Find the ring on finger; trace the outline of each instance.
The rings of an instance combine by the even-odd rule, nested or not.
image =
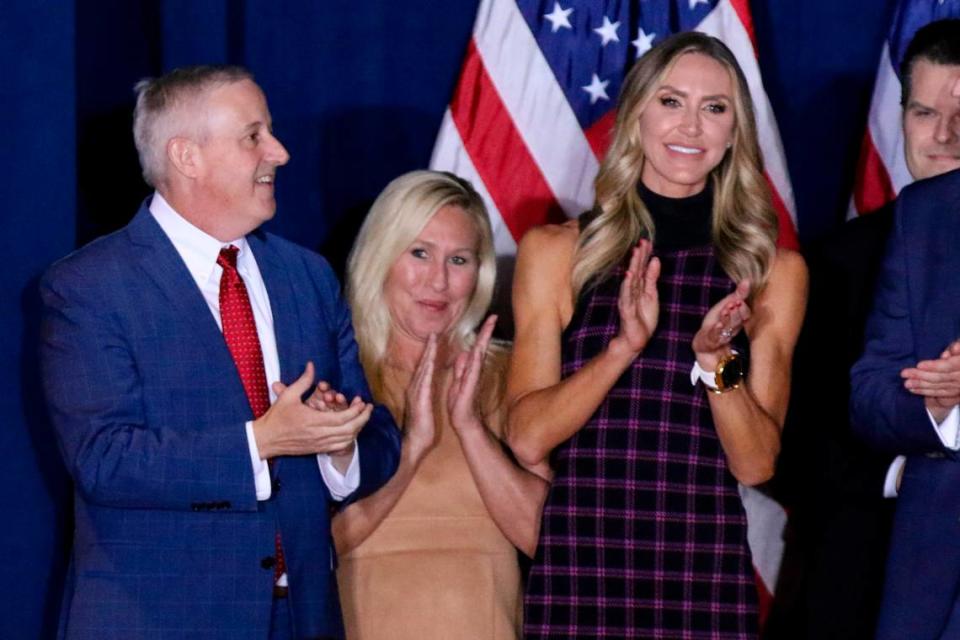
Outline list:
[[[720,333],[720,337],[725,340],[729,339],[733,336],[733,332],[731,329],[725,328]]]

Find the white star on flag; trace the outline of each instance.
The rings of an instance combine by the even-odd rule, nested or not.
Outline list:
[[[609,97],[606,92],[606,88],[609,83],[609,80],[601,81],[596,73],[593,73],[590,84],[582,87],[583,90],[590,94],[590,100],[591,104],[595,104],[600,99],[609,100]]]
[[[638,30],[638,35],[636,39],[630,43],[637,48],[637,58],[639,58],[651,48],[652,48],[652,43],[657,34],[655,33],[646,34],[641,26]]]
[[[611,23],[608,17],[604,16],[602,26],[592,30],[602,38],[602,46],[606,46],[610,42],[619,42],[619,38],[617,34],[617,30],[620,25],[620,21]]]
[[[572,25],[569,21],[569,15],[573,12],[573,8],[563,9],[559,2],[555,2],[554,7],[552,12],[543,16],[552,24],[551,30],[555,34],[559,29],[564,28],[572,29]]]
[[[689,0],[689,6],[690,10],[692,10],[699,4],[705,4],[709,5],[709,0]]]

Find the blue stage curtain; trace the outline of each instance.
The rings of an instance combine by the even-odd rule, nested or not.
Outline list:
[[[134,81],[184,64],[229,62],[249,66],[268,95],[276,133],[292,153],[291,163],[278,174],[278,214],[271,229],[306,246],[323,251],[341,266],[367,206],[392,176],[427,165],[433,141],[456,78],[478,0],[335,0],[287,2],[260,0],[7,0],[0,12],[0,54],[6,65],[0,84],[0,126],[5,144],[0,169],[0,211],[4,222],[0,258],[4,266],[0,382],[0,514],[0,555],[4,560],[0,591],[0,638],[44,638],[53,636],[70,536],[70,486],[45,416],[36,367],[37,309],[36,280],[49,263],[95,237],[124,225],[149,190],[141,180],[130,131]],[[786,2],[756,0],[753,5],[767,88],[777,112],[800,209],[800,237],[809,240],[842,219],[890,3],[871,0]]]
[[[76,213],[76,138],[74,54],[75,45],[74,8],[70,2],[5,3],[0,15],[0,57],[6,64],[0,80],[0,126],[4,151],[0,166],[0,216],[3,222],[0,244],[2,314],[0,318],[0,525],[0,594],[0,638],[47,638],[55,631],[69,526],[68,486],[39,392],[36,359],[38,300],[35,282],[47,264],[74,248]]]

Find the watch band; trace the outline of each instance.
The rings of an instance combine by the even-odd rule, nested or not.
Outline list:
[[[724,366],[732,360],[738,359],[739,355],[738,351],[731,349],[730,353],[722,357],[718,362],[716,371],[709,372],[703,369],[695,359],[690,375],[691,383],[694,387],[699,379],[709,391],[718,394],[722,394],[740,386],[740,383],[725,387],[721,387],[718,383],[717,376],[722,371]]]
[[[705,387],[712,391],[717,391],[716,376],[714,372],[709,372],[705,370],[700,366],[698,361],[695,360],[690,376],[691,385],[695,387],[698,381],[703,383]]]

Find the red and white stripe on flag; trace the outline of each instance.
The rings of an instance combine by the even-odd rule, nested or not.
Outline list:
[[[517,241],[532,226],[576,216],[593,206],[593,183],[613,120],[611,112],[584,131],[515,0],[481,0],[459,81],[441,125],[431,161],[431,168],[450,171],[470,180],[486,201],[493,223],[497,253],[501,255],[514,255]],[[695,28],[723,40],[734,53],[747,79],[755,108],[760,144],[780,223],[779,245],[798,249],[795,204],[777,124],[762,82],[756,54],[752,20],[747,0],[720,0]],[[742,491],[749,522],[748,533],[762,599],[768,603],[777,580],[783,549],[782,534],[787,515],[776,502],[749,488]],[[669,0],[693,8],[700,0]]]
[[[889,43],[884,43],[870,106],[867,127],[862,144],[855,179],[854,192],[848,217],[873,211],[895,198],[901,189],[912,181],[904,159],[904,143],[902,130],[901,83],[891,60]]]

